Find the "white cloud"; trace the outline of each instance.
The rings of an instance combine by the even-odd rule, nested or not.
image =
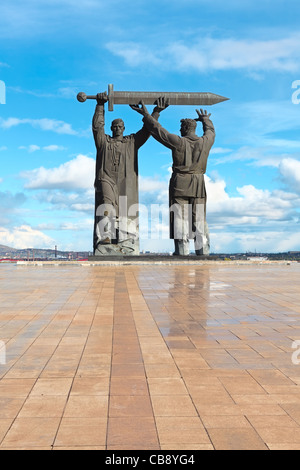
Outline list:
[[[33,229],[27,225],[21,225],[23,226],[15,227],[10,230],[4,227],[0,227],[0,244],[6,245],[16,249],[37,248],[53,248],[54,244],[54,240],[38,230]]]
[[[146,177],[140,176],[139,179],[139,188],[140,192],[155,192],[163,190],[165,190],[168,183],[169,182],[161,180],[158,178]]]
[[[277,190],[271,191],[264,189],[259,189],[251,185],[246,185],[242,187],[236,188],[240,196],[230,197],[226,191],[226,184],[224,180],[213,181],[207,178],[207,190],[208,198],[207,207],[208,215],[212,222],[218,226],[242,225],[246,223],[261,225],[273,221],[281,221],[291,217],[293,212],[300,205],[299,197],[295,194]]]
[[[93,212],[94,208],[94,204],[84,203],[73,203],[70,208],[73,210],[80,212]]]
[[[94,223],[94,219],[85,219],[75,223],[73,222],[65,222],[60,225],[60,229],[66,231],[71,231],[73,232],[90,230],[92,234],[92,232]]]
[[[226,154],[232,152],[232,149],[225,148],[219,147],[213,147],[210,152],[210,154]]]
[[[244,252],[249,251],[274,252],[300,249],[299,222],[300,218],[298,210],[300,206],[300,198],[294,193],[281,190],[273,190],[259,189],[250,184],[237,188],[238,196],[230,197],[226,190],[226,184],[224,180],[218,180],[214,181],[206,176],[208,197],[207,214],[211,237],[211,249],[215,252]]]
[[[18,148],[21,150],[26,150],[30,153],[32,153],[41,149],[38,145],[32,144],[28,146],[19,146]]]
[[[268,153],[266,148],[262,147],[257,148],[249,146],[244,146],[234,151],[229,151],[227,155],[221,155],[221,151],[216,153],[221,156],[214,157],[210,160],[212,164],[217,165],[223,164],[228,162],[243,161],[253,161],[257,164],[260,165],[264,162],[268,161],[269,164],[273,166],[278,166],[279,162],[280,156],[276,156],[276,158]],[[211,150],[210,154],[212,155],[215,153]]]
[[[124,59],[126,63],[130,66],[136,67],[142,64],[161,65],[163,64],[163,59],[158,55],[150,48],[146,45],[138,44],[135,42],[124,43],[116,42],[110,42],[106,44],[106,48],[112,53]]]
[[[37,145],[32,144],[32,145],[29,146],[28,151],[31,153],[36,152],[34,151],[40,150],[40,147]]]
[[[28,171],[22,172],[20,176],[28,180],[28,183],[24,186],[29,189],[61,189],[65,190],[78,189],[88,189],[93,187],[95,167],[95,160],[84,155],[78,155],[76,158],[65,163],[56,168],[47,169],[43,167]]]
[[[26,150],[30,153],[32,153],[38,150],[50,151],[50,152],[66,150],[66,148],[62,146],[56,145],[50,145],[42,147],[39,146],[34,144],[32,144],[28,146],[19,146],[19,149]],[[0,149],[1,151],[1,147]]]
[[[129,66],[137,67],[142,64],[155,65],[160,65],[166,68],[203,72],[217,70],[241,70],[268,71],[272,70],[294,72],[299,71],[300,49],[300,33],[294,33],[284,38],[267,40],[231,38],[224,39],[205,37],[187,44],[182,41],[166,44],[157,48],[155,54],[152,47],[134,42],[125,43],[113,42],[107,43],[106,47],[112,53],[123,58]]]
[[[299,193],[300,191],[300,163],[299,161],[292,158],[286,158],[281,161],[279,165],[279,169],[283,182],[289,187],[293,189]]]
[[[74,135],[78,133],[74,130],[73,131],[71,124],[67,123],[63,121],[50,119],[46,118],[38,119],[22,119],[11,117],[6,119],[0,118],[0,126],[4,129],[9,129],[18,125],[27,124],[35,128],[40,129],[44,131],[52,131],[58,134],[63,134]]]
[[[290,233],[283,230],[266,231],[256,231],[241,232],[236,230],[234,231],[219,232],[211,231],[210,237],[211,241],[211,252],[221,253],[240,252],[240,253],[251,252],[273,253],[299,250],[300,233],[298,228],[297,232]]]
[[[52,145],[45,146],[44,145],[43,150],[50,151],[58,151],[65,150],[66,148],[62,146],[52,144]]]
[[[1,192],[0,190],[0,205],[1,209],[0,214],[0,224],[8,223],[16,217],[16,213],[20,210],[19,208],[24,204],[26,200],[26,196],[22,193],[17,193],[13,194],[13,193],[9,191]],[[4,181],[0,177],[0,182]]]
[[[94,206],[95,194],[93,189],[88,189],[86,190],[80,189],[76,192],[72,192],[63,190],[55,189],[50,189],[46,191],[41,191],[34,195],[35,200],[37,200],[43,204],[51,204],[51,210],[67,211],[86,212],[84,213],[94,214]]]

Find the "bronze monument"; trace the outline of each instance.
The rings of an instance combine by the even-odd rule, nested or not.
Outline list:
[[[92,125],[95,143],[97,150],[95,186],[94,256],[119,255],[139,255],[139,250],[138,205],[138,149],[152,136],[172,151],[173,163],[173,171],[169,187],[170,225],[170,238],[174,239],[175,245],[174,255],[189,255],[189,239],[194,239],[196,255],[209,255],[209,238],[206,220],[206,194],[204,178],[209,152],[214,142],[214,127],[207,112],[196,110],[198,115],[196,119],[181,119],[181,137],[171,134],[158,123],[159,113],[170,105],[212,105],[228,99],[211,93],[139,92],[115,92],[113,86],[109,84],[107,92],[89,96],[82,92],[77,95],[78,101],[83,102],[89,99],[96,99],[97,103]],[[122,119],[113,120],[111,127],[112,137],[104,133],[104,106],[108,101],[108,108],[111,112],[115,104],[129,104],[132,109],[143,115],[143,127],[135,134],[124,136],[125,125]],[[196,121],[202,122],[204,133],[201,138],[196,135]],[[155,105],[151,116],[144,104]]]
[[[145,105],[139,105],[131,107],[144,116],[143,120],[146,127],[154,138],[172,151],[173,166],[169,187],[170,229],[170,238],[174,239],[175,247],[174,255],[189,255],[189,239],[194,239],[196,255],[209,255],[209,238],[206,217],[206,202],[207,198],[204,177],[206,171],[208,156],[215,139],[215,132],[213,124],[207,111],[197,110],[198,117],[194,119],[182,119],[180,129],[181,137],[170,133],[159,124],[149,113]],[[198,137],[195,132],[197,124],[196,120],[202,122],[204,133],[202,137]],[[168,100],[161,98],[161,110],[168,107]]]

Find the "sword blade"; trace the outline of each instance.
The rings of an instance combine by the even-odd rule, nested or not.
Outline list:
[[[139,103],[142,101],[146,104],[154,105],[156,101],[159,97],[164,97],[169,100],[169,105],[185,105],[208,106],[216,104],[228,100],[228,98],[215,94],[207,92],[136,92],[114,91],[113,96],[113,100],[114,104],[121,104],[134,105]]]

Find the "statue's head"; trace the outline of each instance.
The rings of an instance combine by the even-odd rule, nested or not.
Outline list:
[[[185,136],[188,134],[195,133],[195,132],[197,125],[196,121],[193,119],[182,119],[181,122],[180,133],[181,131],[181,136]]]
[[[111,128],[113,138],[123,137],[123,135],[125,128],[124,121],[121,119],[116,119],[112,121]]]

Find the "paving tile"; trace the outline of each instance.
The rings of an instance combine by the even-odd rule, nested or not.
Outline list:
[[[149,394],[147,382],[145,377],[129,377],[123,376],[125,377],[111,377],[110,388],[110,396],[119,395],[133,396],[140,395],[148,395]]]
[[[126,447],[145,450],[150,447],[159,448],[159,444],[154,419],[149,417],[132,417],[122,418],[110,417],[108,424],[107,448],[109,449],[113,446],[117,446],[120,450]]]
[[[11,426],[13,422],[13,420],[11,419],[1,419],[0,417],[0,444],[9,429]]]
[[[106,446],[105,445],[101,446],[96,446],[90,445],[86,446],[82,446],[78,445],[80,446],[67,447],[61,446],[53,446],[52,450],[56,450],[71,451],[78,451],[95,450],[93,451],[102,450],[106,450]]]
[[[275,405],[259,404],[254,404],[248,403],[250,404],[238,406],[240,407],[239,408],[243,414],[248,417],[249,416],[257,416],[255,415],[264,416],[282,416],[286,414],[282,407],[278,405],[274,404]]]
[[[54,448],[65,447],[103,446],[107,445],[106,444],[107,418],[92,417],[86,418],[76,418],[72,417],[70,418],[64,417],[61,422],[58,431],[54,444]]]
[[[112,395],[110,399],[109,410],[109,417],[123,417],[127,416],[146,417],[152,417],[153,415],[150,399],[149,399],[148,395],[136,395],[132,396],[116,395]]]
[[[1,444],[1,447],[17,448],[32,447],[39,447],[50,446],[52,445],[60,422],[60,418],[31,418],[17,418],[14,422]]]
[[[209,435],[213,445],[216,450],[267,450],[268,448],[261,437],[254,430],[243,427],[237,428],[212,428],[208,430]]]
[[[171,451],[172,450],[184,451],[185,450],[203,451],[208,450],[212,451],[214,448],[212,444],[183,444],[179,443],[171,443],[166,445],[162,444],[161,446],[161,450]]]
[[[197,412],[193,403],[189,395],[165,395],[164,396],[152,395],[151,399],[155,416],[180,416],[184,417],[189,416],[197,416]]]
[[[216,415],[218,416],[212,415],[201,415],[202,421],[206,429],[216,429],[221,428],[219,429],[242,428],[246,428],[250,429],[251,425],[245,417],[241,415]]]
[[[137,364],[113,364],[112,367],[112,371],[111,373],[113,377],[139,377],[144,378],[145,374],[145,370],[143,364],[139,363],[135,363]]]
[[[137,441],[137,444],[132,443],[127,445],[128,444],[111,445],[107,445],[106,450],[114,450],[118,451],[122,450],[129,451],[141,450],[141,448],[144,450],[153,450],[153,451],[162,449],[158,443],[156,445],[152,445],[145,443],[142,444],[138,443],[140,441]]]
[[[178,369],[175,364],[165,364],[161,363],[155,364],[151,364],[147,363],[149,364],[145,364],[145,368],[147,376],[147,377],[152,378],[169,378],[176,377],[180,378],[180,374]]]
[[[253,370],[255,371],[249,370],[249,374],[261,385],[263,386],[270,385],[268,386],[279,385],[293,385],[293,381],[284,375],[281,371],[277,370],[265,370],[261,371]]]
[[[13,448],[9,447],[0,446],[0,450],[3,451],[7,450],[8,451],[13,451],[11,450],[18,451],[41,451],[45,450],[49,451],[52,450],[52,446],[45,447],[31,446],[29,445],[25,447],[23,446],[16,446],[12,449]]]
[[[71,396],[78,395],[84,396],[97,395],[101,395],[108,396],[109,392],[109,377],[94,377],[76,376],[73,383],[71,390]]]
[[[13,418],[15,418],[18,414],[24,403],[25,399],[25,398],[4,397],[0,397],[0,419]]]
[[[156,395],[187,395],[188,392],[183,380],[180,378],[148,378],[148,382],[151,396]]]
[[[268,394],[249,394],[251,395],[245,394],[240,394],[236,395],[234,394],[233,393],[232,398],[235,402],[236,403],[240,405],[264,405],[262,404],[268,405],[275,404],[276,402],[275,398],[271,396]]]
[[[267,445],[274,444],[296,444],[300,445],[300,440],[299,429],[294,426],[283,427],[285,426],[279,427],[275,427],[271,426],[269,427],[263,427],[255,428],[261,437]]]
[[[20,418],[44,418],[42,417],[49,418],[61,417],[63,413],[67,398],[66,396],[34,396],[27,398],[18,416]]]
[[[187,445],[205,444],[210,445],[211,443],[207,433],[200,420],[199,417],[175,417],[156,417],[156,422],[160,443],[163,445],[167,445],[181,442],[182,445]]]
[[[250,415],[249,414],[248,419],[251,424],[255,429],[268,428],[287,427],[291,427],[298,428],[298,424],[291,417],[287,415],[272,415],[274,416],[266,415],[262,416],[254,415]]]
[[[198,355],[195,357],[188,357],[190,356],[184,357],[174,357],[176,365],[180,368],[181,371],[184,375],[184,371],[189,371],[195,369],[208,369],[209,367],[207,363],[203,358]]]
[[[300,450],[300,444],[290,443],[284,443],[286,444],[278,443],[269,443],[268,446],[269,449],[275,451],[291,451]]]
[[[64,413],[64,417],[69,418],[75,417],[82,418],[88,418],[99,417],[103,418],[107,416],[108,408],[108,396],[93,396],[89,395],[81,396],[77,396],[71,395],[68,400]]]
[[[261,386],[251,377],[247,378],[237,378],[233,381],[229,378],[222,377],[220,379],[226,389],[230,394],[235,395],[249,395],[266,394],[265,389]]]
[[[192,388],[192,392],[190,392],[196,407],[203,407],[204,404],[207,407],[215,405],[229,406],[235,403],[231,396],[224,390],[216,390],[207,388],[203,391],[199,391],[198,386],[195,392]]]
[[[68,395],[70,391],[72,384],[72,378],[65,378],[57,377],[51,379],[43,378],[39,378],[34,385],[30,393],[30,396],[53,396]]]
[[[296,403],[298,404],[292,403],[293,404],[287,403],[289,404],[282,404],[280,405],[283,410],[294,420],[300,425],[300,404]]]
[[[35,383],[35,379],[10,379],[4,378],[0,380],[0,397],[25,397],[29,394]]]

